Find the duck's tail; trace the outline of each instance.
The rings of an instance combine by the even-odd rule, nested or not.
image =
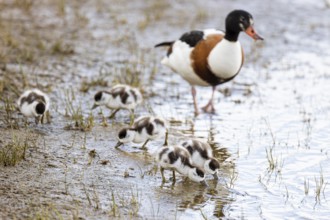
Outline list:
[[[175,41],[170,41],[168,42],[163,42],[155,45],[155,47],[160,47],[167,46],[171,46],[174,42]]]

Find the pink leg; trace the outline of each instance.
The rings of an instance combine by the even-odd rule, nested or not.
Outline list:
[[[193,98],[194,107],[195,111],[195,115],[196,117],[199,113],[199,112],[196,99],[196,90],[194,86],[192,86],[191,89],[192,94]]]
[[[211,113],[215,113],[215,109],[213,105],[213,103],[214,93],[216,88],[214,85],[212,88],[212,93],[211,98],[207,104],[207,105],[202,108],[204,112]]]

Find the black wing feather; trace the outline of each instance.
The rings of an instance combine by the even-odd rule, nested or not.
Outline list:
[[[184,34],[180,37],[180,40],[186,43],[191,47],[197,46],[196,45],[199,41],[203,39],[204,35],[203,31],[199,31],[193,30],[195,31],[188,32]]]

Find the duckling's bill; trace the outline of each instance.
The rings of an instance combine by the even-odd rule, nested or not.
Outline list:
[[[98,107],[100,106],[98,105],[94,103],[94,104],[91,109],[93,110]]]
[[[119,141],[118,141],[116,145],[115,144],[115,148],[117,148],[121,146],[122,144],[123,146],[123,143]]]
[[[200,182],[203,186],[208,187],[209,186],[206,181],[205,179]]]

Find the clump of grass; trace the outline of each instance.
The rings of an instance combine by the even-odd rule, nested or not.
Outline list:
[[[151,16],[148,14],[147,14],[143,20],[139,21],[137,26],[140,31],[141,29],[141,31],[146,29],[150,24],[152,20]]]
[[[52,54],[65,55],[69,55],[74,54],[74,50],[73,46],[63,42],[63,41],[59,39],[60,40],[56,40],[52,46],[51,49]]]
[[[100,114],[102,115],[102,119],[101,126],[106,127],[108,127],[109,126],[107,121],[107,117],[104,116],[103,112]]]
[[[116,60],[115,62],[105,64],[100,71],[99,78],[89,83],[84,83],[82,87],[82,91],[87,91],[89,88],[89,86],[108,86],[108,81],[111,85],[120,84],[125,84],[142,89],[143,91],[143,84],[152,83],[158,70],[158,61],[154,53],[149,49],[135,48],[138,43],[135,37],[130,37],[127,41],[122,39],[119,41],[120,43],[125,42],[124,48],[125,46],[129,52],[129,56],[125,56],[125,58]],[[107,81],[104,79],[107,78]]]
[[[309,193],[309,180],[308,178],[306,182],[306,178],[304,181],[304,192],[306,197]]]
[[[65,10],[66,4],[66,0],[58,0],[57,3],[57,9],[60,16],[65,16]]]
[[[227,182],[226,181],[226,185],[229,189],[230,188],[234,187],[235,181],[236,181],[238,177],[238,173],[234,170],[236,169],[232,169],[232,173],[231,171],[229,178],[231,179],[229,179],[229,183]]]
[[[289,199],[289,192],[287,186],[285,185],[286,192],[285,196],[286,200],[285,202],[286,204]]]
[[[135,87],[139,87],[141,83],[141,72],[139,71],[138,70],[137,64],[127,63],[122,67],[116,70],[118,74],[117,74],[114,81],[116,83],[126,84],[131,85]]]
[[[162,19],[164,15],[164,13],[167,9],[171,8],[171,6],[168,2],[164,1],[153,1],[149,4],[145,4],[145,6],[143,9],[143,14],[147,15],[147,16],[142,27],[138,26],[140,29],[144,29],[145,28],[154,22]]]
[[[100,199],[95,187],[95,185],[93,185],[93,197],[95,205],[94,209],[95,208],[97,211],[100,207]]]
[[[273,149],[274,151],[274,146],[273,146],[268,149],[266,147],[266,154],[268,163],[268,167],[267,170],[269,174],[269,179],[273,173],[275,176],[275,181],[279,175],[280,179],[281,178],[281,174],[282,168],[284,164],[284,162],[281,158],[277,157],[275,159]]]
[[[14,166],[22,160],[24,160],[26,155],[26,152],[29,146],[27,137],[22,143],[22,141],[15,137],[14,136],[13,140],[1,147],[0,148],[0,164],[4,166]]]
[[[131,217],[136,217],[138,213],[140,207],[139,206],[139,193],[137,190],[135,194],[133,191],[133,188],[131,191],[131,198],[129,198],[129,205],[130,207],[129,212],[128,212]]]
[[[15,6],[22,9],[26,11],[30,11],[30,10],[33,6],[33,0],[15,0],[14,5]]]
[[[79,9],[75,9],[77,10],[74,12],[75,16],[75,24],[76,22],[78,26],[79,24],[79,27],[84,27],[89,23],[89,19],[85,14],[85,13],[79,11]]]
[[[121,216],[120,215],[118,206],[116,200],[115,196],[113,191],[111,191],[111,198],[110,213],[109,212],[110,216],[117,217]]]
[[[18,49],[19,47],[19,43],[15,38],[10,32],[5,32],[1,34],[2,40],[2,41],[4,45],[5,46],[9,47],[13,49]]]
[[[9,99],[7,97],[4,101],[4,107],[5,113],[3,118],[1,118],[1,120],[8,128],[15,129],[19,129],[19,126],[18,121],[16,117],[14,117],[14,113],[16,109],[15,105],[11,103]]]
[[[113,68],[114,79],[113,80],[114,83],[128,84],[134,87],[142,87],[144,82],[151,83],[154,78],[157,71],[157,66],[158,62],[151,53],[151,51],[147,50],[140,49],[136,50],[136,40],[132,40],[128,44],[128,49],[133,54],[129,60],[125,60],[121,62]]]
[[[84,151],[87,147],[86,148],[87,144],[87,133],[86,132],[84,133],[83,144],[81,145],[81,149],[84,149]]]
[[[86,117],[84,117],[81,106],[77,107],[73,105],[75,99],[75,95],[73,91],[74,90],[66,90],[65,93],[65,102],[66,106],[65,111],[66,111],[65,115],[69,117],[70,117],[73,122],[73,125],[71,124],[65,127],[65,129],[70,130],[90,131],[94,125],[94,117],[92,113],[92,112]]]
[[[16,72],[7,70],[2,73],[4,73],[3,78],[1,84],[0,99],[1,101],[6,102],[6,98],[9,99],[13,99],[13,95],[14,93],[16,97],[19,97],[20,93],[20,92],[18,88],[22,87],[22,83],[18,81],[22,79],[21,78],[19,74]]]
[[[28,219],[39,220],[58,219],[64,219],[60,212],[55,206],[54,204],[46,204],[46,206],[39,207],[36,213],[32,214],[30,218]]]
[[[324,196],[324,193],[327,183],[324,182],[323,172],[321,168],[320,175],[321,176],[317,179],[315,176],[315,182],[316,186],[315,191],[315,205],[321,203],[321,194],[322,192]]]
[[[135,193],[133,189],[131,189],[131,195],[127,196],[119,196],[118,194],[116,197],[113,191],[111,191],[111,196],[110,213],[109,211],[110,216],[115,217],[120,217],[123,213],[124,215],[128,214],[131,218],[133,217],[137,217],[139,209],[140,209],[140,202],[138,189]]]
[[[94,117],[91,112],[86,118],[85,118],[83,114],[82,113],[81,107],[77,107],[77,108],[72,109],[72,113],[71,116],[70,116],[73,122],[73,124],[71,124],[65,127],[66,130],[78,130],[86,132],[86,131],[90,131],[94,126]]]
[[[95,77],[93,77],[90,81],[84,80],[81,85],[80,90],[82,92],[88,92],[90,88],[98,86],[105,87],[109,86],[108,85],[108,81],[106,79],[107,76],[111,75],[111,73],[107,71],[105,67],[101,67],[99,71],[99,74]]]
[[[274,156],[274,151],[275,147],[277,144],[275,136],[268,121],[269,120],[264,119],[267,126],[269,130],[272,142],[271,146],[267,148],[267,147],[265,148],[268,165],[267,171],[269,175],[269,179],[274,172],[275,176],[275,181],[278,175],[281,177],[281,171],[284,164],[284,162],[282,158]]]
[[[91,165],[91,164],[97,156],[100,161],[100,156],[99,155],[94,148],[93,150],[92,150],[90,150],[88,154],[89,158],[88,163],[86,164],[90,165]]]
[[[196,13],[195,18],[195,22],[192,23],[197,23],[206,21],[208,18],[208,13],[209,15],[208,11],[204,10],[206,9],[200,8],[199,8]]]
[[[32,62],[36,60],[35,54],[33,50],[29,48],[22,48],[20,52],[20,54],[18,59],[23,62]]]
[[[268,169],[269,171],[273,171],[276,168],[277,164],[277,160],[274,159],[273,152],[273,147],[272,147],[268,149],[266,147],[265,151],[266,149],[266,153],[268,164]]]
[[[5,87],[4,83],[5,84],[4,80],[0,79],[0,93],[3,93]]]

